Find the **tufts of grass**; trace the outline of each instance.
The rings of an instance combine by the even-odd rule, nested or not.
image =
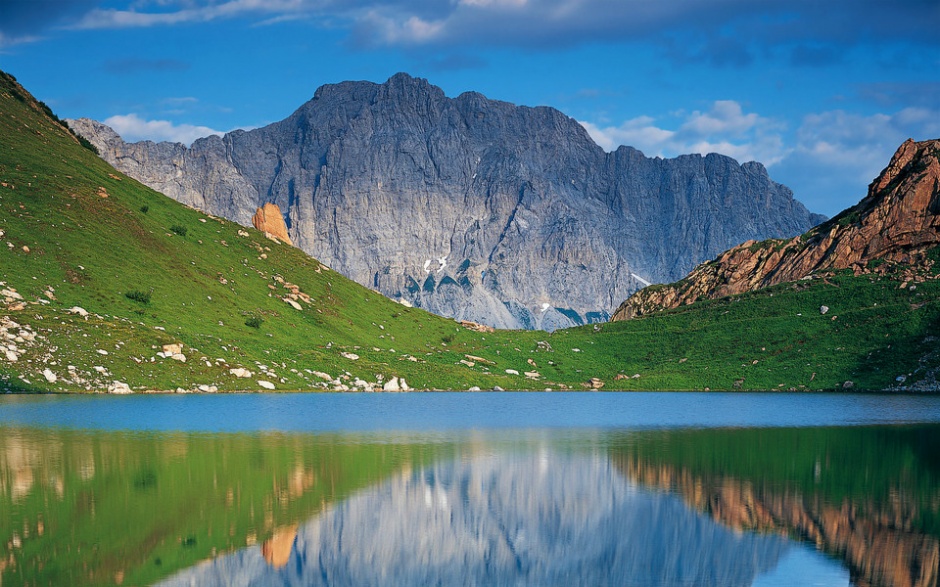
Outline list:
[[[144,292],[139,290],[131,290],[124,293],[127,298],[145,305],[150,303],[152,291],[148,292]]]

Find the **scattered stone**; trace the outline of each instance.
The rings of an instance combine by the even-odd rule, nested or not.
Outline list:
[[[854,387],[854,382],[850,380],[843,382],[842,388],[845,389],[850,389]]]
[[[5,352],[5,356],[8,361],[12,362],[16,362],[19,358],[17,354],[11,350],[6,350]]]
[[[87,317],[89,313],[84,309],[78,306],[73,307],[66,310],[67,313],[77,315],[81,317]]]
[[[120,381],[115,381],[109,385],[107,389],[108,393],[113,394],[131,394],[132,392],[128,384]]]
[[[183,344],[179,343],[172,343],[170,344],[166,344],[162,346],[162,350],[166,355],[171,356],[182,352]]]
[[[252,376],[252,372],[246,369],[238,367],[240,368],[233,368],[229,369],[229,373],[237,378],[249,378]]]
[[[350,360],[357,360],[360,358],[357,354],[343,351],[345,352],[340,353],[342,357],[346,358]]]
[[[47,368],[41,373],[49,383],[54,383],[57,381],[57,377],[51,370]]]
[[[383,385],[383,391],[390,392],[397,392],[402,390],[397,377],[393,377]]]
[[[459,323],[461,326],[469,330],[482,333],[491,333],[496,332],[494,328],[489,326],[480,324],[467,320],[460,320]]]
[[[907,376],[903,375],[899,375],[901,376],[896,377],[896,381],[900,383],[906,382]]]
[[[598,378],[594,377],[588,381],[591,388],[596,389],[600,389],[604,387],[604,381]]]
[[[519,373],[517,370],[513,369],[506,369],[505,372],[506,373],[510,375],[519,375]]]
[[[539,373],[534,371],[529,371],[531,372],[524,372],[524,374],[527,378],[532,379],[536,379],[540,378],[540,374]]]
[[[459,363],[471,368],[475,366],[474,362],[463,359],[462,358],[459,362]]]
[[[301,305],[297,302],[292,299],[288,298],[284,298],[283,301],[284,301],[292,307],[297,310],[301,310],[303,309]]]
[[[170,356],[171,359],[179,361],[185,363],[187,359],[185,355],[181,353],[175,353]]]
[[[529,358],[528,357],[527,362],[528,364],[533,367],[537,368],[537,365],[533,359]]]
[[[821,307],[820,305],[819,311],[821,315],[825,315],[829,310],[830,309],[828,306],[822,305]]]
[[[642,376],[638,373],[637,373],[633,375],[632,374],[631,379],[638,379]]]
[[[107,355],[109,354],[108,351],[102,349],[98,349],[97,352],[98,354],[103,355]]]
[[[259,380],[258,379],[257,384],[264,389],[270,390],[274,390],[276,388],[275,384],[265,380]]]
[[[505,390],[498,385],[493,387],[493,391],[497,391],[500,392]]]
[[[479,387],[475,386],[468,388],[468,391],[474,392],[478,391],[482,391],[481,390]]]

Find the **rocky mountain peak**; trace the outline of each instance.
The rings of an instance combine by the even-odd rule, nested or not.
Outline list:
[[[553,108],[516,106],[469,92],[452,99],[426,80],[398,73],[384,83],[346,82],[320,87],[312,99],[286,119],[262,128],[196,141],[191,148],[169,143],[123,143],[93,124],[80,125],[92,142],[104,145],[102,156],[117,168],[180,202],[247,225],[258,208],[268,203],[278,206],[295,245],[363,285],[439,314],[498,327],[551,329],[607,319],[616,304],[645,283],[675,280],[697,264],[743,239],[794,236],[820,221],[766,174],[721,155],[650,159],[632,148],[605,154],[578,122]]]
[[[909,266],[908,272],[934,264],[931,253],[940,245],[940,140],[916,142],[910,139],[900,146],[888,165],[870,185],[867,196],[855,206],[846,210],[831,220],[798,237],[788,240],[748,241],[723,253],[715,259],[698,267],[682,281],[669,285],[646,288],[626,300],[615,313],[612,319],[627,319],[648,313],[692,303],[699,299],[712,299],[798,280],[820,271],[851,268],[856,274],[895,271],[900,265]]]

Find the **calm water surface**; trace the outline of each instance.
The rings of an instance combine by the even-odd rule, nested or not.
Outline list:
[[[936,585],[940,555],[940,397],[852,395],[546,393],[271,395],[87,397],[0,396],[0,585],[730,585]]]

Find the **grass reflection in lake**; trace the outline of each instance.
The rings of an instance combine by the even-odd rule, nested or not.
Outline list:
[[[148,584],[199,561],[265,540],[270,561],[279,561],[289,529],[359,488],[377,483],[397,472],[423,466],[447,449],[442,445],[328,435],[241,434],[153,434],[10,428],[0,428],[0,585],[67,585]]]

